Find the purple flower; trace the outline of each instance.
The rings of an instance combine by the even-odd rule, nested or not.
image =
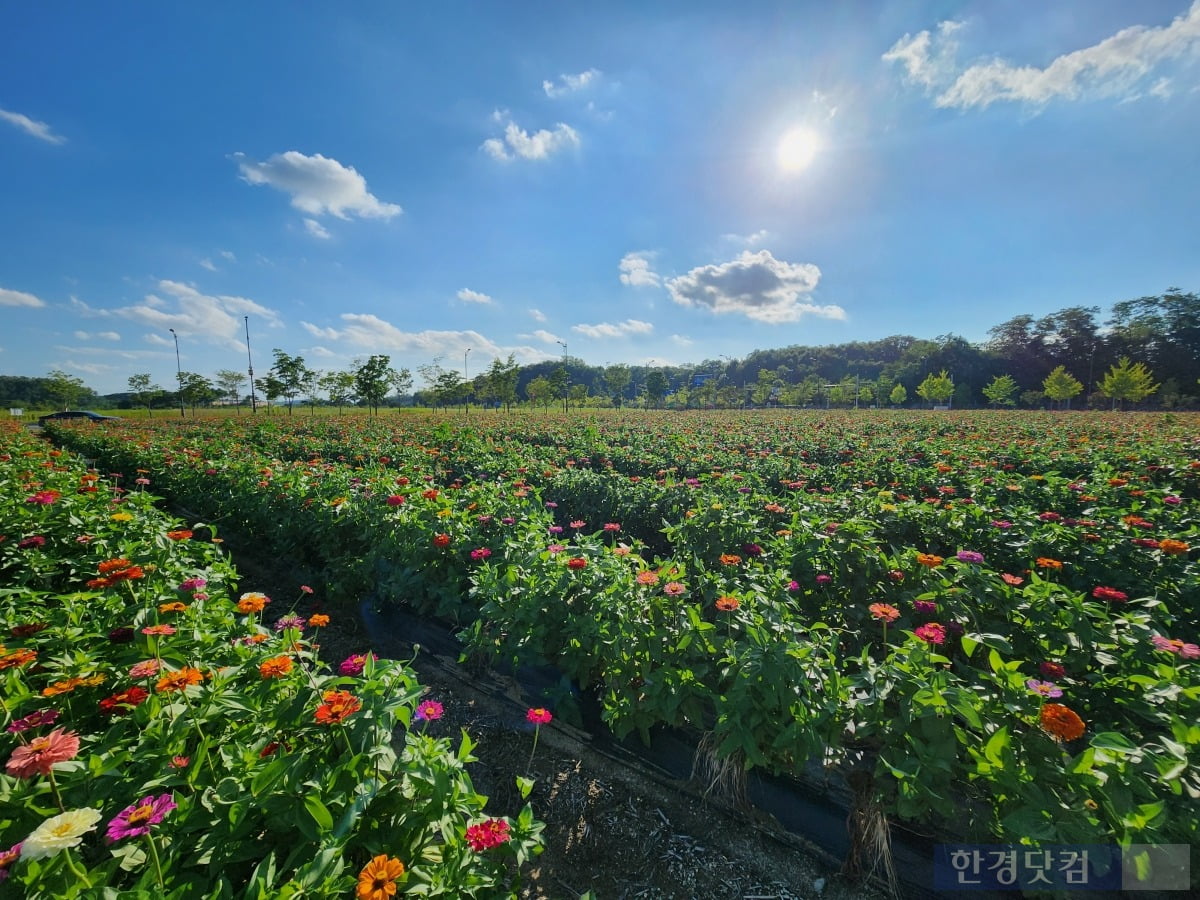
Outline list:
[[[546,508],[552,509],[557,508],[558,504],[552,501],[547,501],[545,504]]]
[[[127,838],[148,834],[152,826],[160,823],[167,814],[177,806],[169,792],[156,797],[147,796],[126,808],[107,825],[106,838],[111,843]]]
[[[511,517],[505,517],[501,519],[502,525],[510,526],[515,524],[515,518]]]
[[[555,535],[562,534],[563,530],[561,526],[550,526],[547,533]]]
[[[755,543],[747,543],[742,546],[743,552],[750,556],[757,556],[762,554],[763,550],[761,546]]]
[[[354,654],[342,661],[339,666],[339,674],[343,676],[357,676],[362,674],[368,657],[366,654]]]
[[[205,578],[196,577],[184,581],[179,585],[178,590],[186,592],[193,592],[205,586],[207,582]]]
[[[1182,499],[1180,497],[1173,495],[1167,495],[1162,498],[1162,502],[1166,504],[1175,505],[1182,503]]]
[[[274,630],[278,632],[289,628],[298,629],[303,629],[306,623],[306,619],[302,616],[293,614],[284,616],[274,622]]]
[[[788,583],[787,590],[791,592],[795,592],[800,590],[800,586],[799,581],[793,580]]]
[[[25,549],[43,546],[46,542],[45,536],[35,535],[23,539],[16,544],[19,549]]]
[[[963,562],[979,564],[984,562],[984,556],[980,553],[973,551],[962,550],[957,553],[957,559]]]
[[[913,603],[914,610],[923,613],[932,613],[937,611],[937,602],[925,600],[914,600]]]
[[[826,585],[832,582],[832,577],[827,574],[822,573],[817,575],[815,580],[818,585]]]
[[[990,524],[994,527],[1001,529],[1007,529],[1012,527],[1013,523],[1006,520],[993,520]]]
[[[1026,685],[1029,690],[1044,697],[1051,698],[1057,698],[1063,696],[1063,691],[1056,686],[1053,682],[1043,681],[1031,678],[1026,681]]]
[[[6,731],[13,734],[21,733],[40,726],[53,724],[58,718],[60,714],[58,710],[52,709],[48,709],[35,712],[14,721],[8,725]]]

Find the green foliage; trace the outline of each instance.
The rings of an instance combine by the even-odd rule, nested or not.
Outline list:
[[[1101,380],[1099,390],[1101,394],[1112,399],[1114,408],[1125,401],[1138,402],[1157,391],[1160,386],[1153,382],[1153,376],[1142,362],[1132,363],[1128,357],[1121,357]]]
[[[993,406],[1015,406],[1014,396],[1018,389],[1016,381],[1010,375],[998,375],[988,385],[983,388],[983,394]]]
[[[944,368],[936,375],[930,373],[920,384],[917,388],[917,394],[933,405],[944,403],[951,398],[954,390],[953,380]]]
[[[1042,388],[1048,398],[1059,403],[1065,402],[1069,405],[1070,400],[1082,391],[1083,385],[1060,365],[1050,372],[1043,382]]]

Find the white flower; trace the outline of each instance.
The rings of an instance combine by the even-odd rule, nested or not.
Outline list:
[[[81,843],[83,835],[95,829],[102,816],[101,811],[91,808],[84,808],[66,812],[45,821],[32,832],[23,842],[20,855],[22,859],[39,859],[53,856],[62,850],[77,846]]]

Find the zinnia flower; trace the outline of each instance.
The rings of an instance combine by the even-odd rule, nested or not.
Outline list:
[[[432,700],[425,700],[418,704],[415,715],[415,718],[421,721],[435,721],[441,718],[444,710],[443,706],[440,702]]]
[[[261,611],[270,600],[266,595],[258,592],[249,592],[241,595],[236,608],[238,612],[245,613],[256,613]]]
[[[736,554],[722,553],[719,558],[720,565],[731,566],[739,565],[742,561],[742,558]]]
[[[900,613],[898,609],[892,605],[881,603],[873,603],[868,607],[869,611],[875,619],[887,622],[893,621],[899,617]]]
[[[474,851],[481,852],[504,843],[510,839],[509,831],[510,827],[508,821],[492,818],[467,828],[465,836],[468,843]]]
[[[920,639],[930,645],[939,645],[944,643],[945,639],[945,628],[941,625],[937,623],[928,623],[918,627],[914,630],[914,634]]]
[[[206,579],[197,577],[183,581],[178,588],[181,591],[190,592],[198,590],[204,587],[207,583]]]
[[[402,505],[406,502],[406,498],[402,495],[394,495],[396,494],[387,496],[386,501],[387,505],[394,507]]]
[[[1039,717],[1041,728],[1056,739],[1066,741],[1075,740],[1085,732],[1085,723],[1076,713],[1067,707],[1056,703],[1045,703],[1042,708]]]
[[[307,623],[310,627],[323,627],[329,625],[330,621],[330,617],[325,614],[317,613],[310,616]]]
[[[369,654],[354,654],[342,661],[339,665],[339,674],[343,676],[357,676],[362,674]]]
[[[397,881],[403,879],[405,872],[405,865],[397,858],[381,854],[374,857],[359,873],[355,896],[361,900],[390,900],[397,892]]]
[[[14,721],[7,726],[6,731],[13,734],[22,733],[37,727],[54,724],[60,714],[58,710],[52,709],[47,709],[34,712]]]
[[[36,535],[22,539],[17,544],[18,549],[26,549],[43,546],[46,542],[46,538],[40,535]]]
[[[37,655],[35,651],[25,648],[19,648],[8,652],[0,653],[0,671],[12,668],[19,668],[35,660]]]
[[[340,690],[338,691],[324,691],[323,696],[323,702],[318,707],[315,713],[315,718],[318,723],[325,724],[336,724],[344,721],[351,715],[361,709],[361,701],[349,692]]]
[[[159,605],[159,613],[167,613],[182,612],[187,609],[187,604],[177,601],[173,601],[165,603]]]
[[[725,612],[732,612],[739,608],[741,602],[735,597],[727,595],[718,598],[715,603],[716,609]]]
[[[1055,559],[1043,557],[1038,557],[1036,560],[1036,567],[1054,570],[1061,570],[1063,566],[1062,562]]]
[[[1018,586],[1024,582],[1024,578],[1019,576],[1008,573],[1002,573],[1001,577],[1004,582],[1012,586]]]
[[[288,629],[303,629],[306,623],[305,617],[293,614],[280,617],[273,625],[274,630],[278,632]]]
[[[150,678],[157,674],[161,667],[161,663],[157,660],[148,660],[138,663],[131,667],[129,674],[131,678],[137,679]]]
[[[140,836],[149,833],[151,826],[161,823],[166,814],[177,807],[170,792],[156,796],[147,796],[122,810],[108,825],[106,831],[106,840],[111,843],[127,838]]]
[[[165,624],[159,624],[145,627],[141,630],[143,634],[153,636],[168,636],[176,633],[176,629],[173,626]]]
[[[617,532],[621,530],[621,525],[617,523],[606,523],[603,527],[604,532]]]
[[[21,859],[38,859],[51,857],[63,850],[78,846],[82,841],[83,835],[94,830],[102,815],[99,810],[86,808],[68,811],[46,820],[33,831],[21,844]]]
[[[573,557],[567,561],[568,568],[575,570],[583,570],[587,565],[587,560],[582,557]]]
[[[935,568],[943,564],[945,558],[933,554],[917,553],[917,562],[921,565],[930,568]]]
[[[1049,661],[1044,661],[1039,664],[1039,673],[1046,678],[1060,678],[1065,677],[1065,669],[1060,663]]]
[[[664,593],[670,596],[679,596],[686,593],[686,587],[681,583],[673,581],[666,584],[663,589]]]
[[[655,572],[648,570],[643,570],[637,574],[636,581],[640,584],[650,586],[656,584],[660,578]]]
[[[984,562],[984,556],[980,553],[973,551],[962,550],[956,554],[956,558],[960,561],[970,563],[979,564]]]
[[[1186,643],[1180,639],[1169,639],[1155,634],[1151,639],[1156,649],[1174,654],[1187,659],[1200,658],[1200,645]]]
[[[470,551],[470,558],[474,561],[481,561],[487,559],[491,554],[491,550],[488,548],[478,548]]]
[[[1160,540],[1158,549],[1162,552],[1169,555],[1180,555],[1185,554],[1190,550],[1190,546],[1186,543],[1182,541],[1171,539]]]
[[[1092,596],[1095,598],[1118,602],[1123,602],[1129,598],[1125,593],[1110,587],[1103,586],[1099,586],[1093,589]]]
[[[544,708],[532,708],[527,711],[526,717],[528,721],[536,725],[547,724],[552,721],[553,717],[550,711]]]
[[[434,546],[441,548],[448,546],[451,542],[451,538],[450,535],[443,533],[439,533],[434,536],[432,540]]]
[[[149,692],[139,686],[133,686],[110,696],[99,701],[99,705],[102,711],[109,715],[122,716],[126,715],[149,697]]]
[[[288,656],[284,655],[275,657],[266,660],[259,665],[259,670],[261,677],[265,679],[276,678],[281,678],[287,675],[293,669],[293,660]]]
[[[1035,693],[1045,697],[1055,698],[1063,696],[1063,691],[1057,687],[1054,683],[1047,681],[1042,681],[1035,679],[1027,679],[1026,684],[1027,688]]]
[[[45,735],[34,738],[27,744],[20,745],[15,749],[6,765],[6,772],[17,778],[28,778],[38,774],[48,775],[54,765],[74,758],[79,750],[79,737],[76,733],[56,729]]]
[[[203,673],[192,667],[184,666],[178,670],[169,672],[160,678],[156,684],[156,690],[161,693],[166,692],[182,692],[189,686],[199,684],[203,681]]]
[[[193,531],[186,529],[179,529],[166,532],[166,536],[170,539],[176,541],[184,541],[193,537]]]

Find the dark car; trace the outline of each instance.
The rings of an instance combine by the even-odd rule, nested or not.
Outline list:
[[[50,421],[84,419],[92,422],[119,421],[121,417],[103,415],[90,411],[61,411],[39,417],[38,422],[43,425]]]

